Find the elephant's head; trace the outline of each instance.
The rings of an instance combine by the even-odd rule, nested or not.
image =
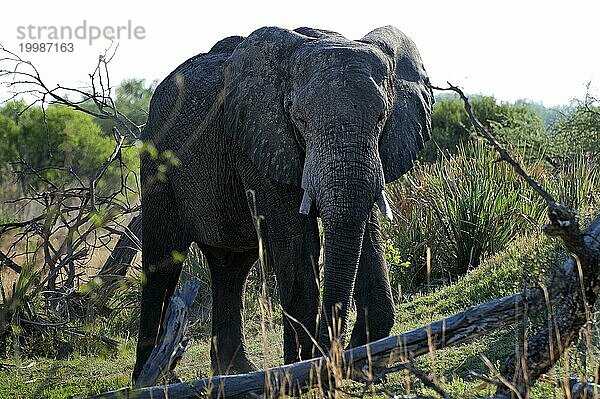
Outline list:
[[[258,169],[274,180],[304,188],[305,195],[299,210],[307,214],[312,205],[322,218],[325,231],[325,261],[323,307],[327,320],[331,320],[332,308],[337,304],[342,304],[338,313],[345,321],[360,257],[362,239],[368,215],[376,202],[386,209],[382,193],[385,183],[393,181],[410,169],[418,151],[430,136],[430,120],[433,98],[419,54],[413,42],[397,29],[389,26],[374,30],[358,41],[351,41],[336,33],[305,28],[292,31],[276,28],[263,28],[254,32],[235,49],[225,68],[225,96],[224,112],[225,128],[235,139]],[[330,323],[322,323],[319,341],[327,342],[325,325]]]

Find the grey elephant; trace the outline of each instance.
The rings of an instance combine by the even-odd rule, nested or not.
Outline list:
[[[219,42],[207,53],[193,57],[176,68],[155,90],[142,139],[153,144],[158,153],[173,152],[181,164],[166,169],[163,161],[149,151],[141,157],[143,235],[143,269],[146,279],[142,294],[140,327],[134,381],[150,354],[159,330],[162,314],[177,283],[181,267],[181,257],[173,256],[174,251],[184,254],[192,241],[197,243],[206,258],[211,273],[213,302],[211,361],[215,374],[240,373],[255,369],[246,350],[243,325],[244,289],[249,270],[259,256],[259,248],[264,248],[265,260],[275,272],[284,318],[284,361],[288,363],[315,356],[312,335],[323,349],[330,348],[332,338],[344,344],[349,310],[354,300],[358,315],[348,343],[352,347],[388,336],[394,322],[394,306],[384,258],[377,207],[391,215],[383,190],[386,184],[397,179],[411,167],[419,150],[430,137],[431,113],[434,100],[420,56],[413,42],[395,27],[388,26],[374,30],[356,42],[330,31],[302,27],[293,31],[272,27],[260,28],[246,37],[229,37]],[[317,218],[321,217],[324,233],[323,295],[320,301],[318,263],[320,248]]]

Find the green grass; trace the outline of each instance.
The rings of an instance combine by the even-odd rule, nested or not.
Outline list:
[[[0,399],[14,399],[29,398],[52,399],[65,398],[77,395],[91,395],[124,387],[130,384],[131,372],[135,362],[135,342],[131,340],[123,340],[119,349],[109,356],[75,355],[60,360],[45,358],[20,358],[16,356],[0,361]],[[264,350],[260,326],[254,319],[247,322],[248,336],[256,338],[248,341],[250,354],[258,367],[270,367],[279,365],[283,357],[282,348],[282,328],[279,324],[267,332],[268,351]],[[182,379],[189,381],[204,378],[210,374],[209,342],[206,337],[192,341],[184,357],[177,367],[177,372]]]
[[[13,364],[0,372],[0,399],[41,398],[64,398],[76,395],[85,395],[98,393],[118,388],[127,385],[130,379],[129,374],[134,364],[134,353],[131,349],[127,349],[114,356],[105,358],[94,356],[76,356],[63,360],[55,360],[46,358],[24,359],[18,360],[14,358],[1,364],[9,363]]]
[[[453,284],[422,295],[397,305],[397,319],[392,333],[397,334],[453,314],[474,305],[517,292],[525,276],[536,276],[540,271],[535,259],[543,259],[545,264],[555,257],[556,243],[542,237],[523,237],[518,239],[505,251],[487,260]],[[101,356],[84,356],[75,354],[64,360],[54,360],[45,358],[29,359],[10,359],[3,362],[13,364],[0,370],[0,399],[31,398],[62,398],[74,395],[87,395],[120,388],[128,385],[135,358],[133,341],[123,341],[119,349],[111,355]],[[484,395],[491,388],[483,386],[469,375],[469,369],[488,374],[487,369],[479,357],[483,354],[499,367],[502,361],[514,349],[516,332],[513,328],[508,328],[464,345],[437,351],[431,356],[424,356],[418,360],[417,366],[428,372],[433,372],[442,385],[454,395]],[[252,358],[258,367],[268,367],[282,364],[282,326],[277,323],[263,335],[259,316],[253,311],[245,317],[249,349]],[[208,338],[196,337],[177,369],[180,376],[187,381],[207,377],[210,367]],[[384,391],[399,393],[409,389],[413,392],[426,393],[419,382],[403,373],[397,373],[390,376],[385,384],[374,387],[368,395],[378,397],[386,396]],[[344,388],[358,394],[363,393],[363,386],[349,381]],[[536,391],[553,389],[549,384],[537,384]]]
[[[472,270],[453,284],[419,296],[398,305],[396,323],[392,333],[400,333],[452,315],[469,307],[518,292],[524,279],[535,279],[541,272],[541,264],[546,265],[552,263],[558,249],[556,243],[543,237],[528,236],[516,239],[508,249],[486,260],[477,268]],[[499,368],[506,357],[514,350],[518,333],[515,326],[478,338],[470,343],[437,351],[433,355],[421,357],[417,363],[418,367],[434,374],[448,392],[457,396],[482,395],[490,394],[488,386],[477,389],[482,384],[469,375],[470,370],[489,375],[489,371],[479,356],[483,355]],[[399,392],[406,387],[406,382],[398,376],[389,380],[394,392]],[[419,393],[424,393],[420,383],[413,381]]]
[[[559,247],[552,241],[543,237],[526,236],[516,239],[508,249],[486,260],[477,268],[472,270],[453,284],[442,288],[433,288],[431,292],[411,298],[409,302],[398,304],[397,320],[395,329],[413,328],[433,320],[451,315],[472,306],[517,292],[522,283],[524,274],[533,276],[540,275],[541,265],[551,263]]]

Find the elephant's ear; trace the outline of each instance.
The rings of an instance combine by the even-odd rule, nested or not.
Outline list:
[[[254,32],[238,45],[228,61],[224,73],[225,81],[224,85],[225,95],[223,112],[224,128],[235,140],[254,165],[266,176],[283,183],[292,184],[300,186],[304,159],[304,155],[296,139],[293,126],[287,115],[285,103],[286,65],[295,47],[308,38],[302,35],[280,28],[266,27]]]
[[[361,41],[375,45],[390,58],[393,72],[392,76],[395,94],[394,106],[386,122],[380,141],[380,156],[383,166],[386,183],[394,181],[411,168],[419,150],[423,148],[424,144],[431,136],[431,115],[434,99],[426,72],[415,44],[404,34],[396,28],[387,26],[375,30],[366,35]]]

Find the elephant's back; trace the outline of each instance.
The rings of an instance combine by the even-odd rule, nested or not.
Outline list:
[[[191,135],[200,133],[197,127],[208,126],[207,119],[213,119],[220,110],[216,101],[223,87],[223,72],[224,64],[235,48],[244,38],[239,36],[233,36],[222,40],[215,44],[209,52],[196,55],[182,63],[161,82],[156,89],[151,100],[148,119],[141,136],[141,140],[150,141],[155,145],[159,151],[170,150],[175,151],[189,140]]]
[[[255,247],[256,233],[247,205],[245,192],[234,168],[237,153],[231,151],[230,138],[222,132],[221,106],[215,102],[222,90],[224,65],[235,48],[244,38],[230,37],[215,44],[210,52],[192,57],[180,65],[158,85],[151,101],[148,120],[141,138],[152,143],[160,153],[170,149],[179,161],[175,167],[168,168],[166,181],[181,218],[186,224],[193,241],[215,247]],[[141,159],[142,176],[154,176],[160,171],[162,159],[144,155]]]

